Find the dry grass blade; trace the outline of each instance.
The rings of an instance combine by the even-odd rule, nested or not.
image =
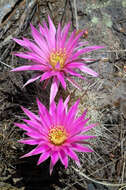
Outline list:
[[[7,67],[11,68],[12,69],[14,68],[9,65],[5,63],[0,60],[0,63]]]

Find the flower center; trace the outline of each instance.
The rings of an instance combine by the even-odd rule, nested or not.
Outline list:
[[[49,139],[51,142],[52,143],[56,145],[60,145],[63,144],[67,137],[67,134],[64,128],[62,127],[64,126],[57,126],[53,128],[49,131]]]
[[[61,70],[64,66],[66,59],[66,52],[65,48],[63,49],[61,49],[57,51],[52,52],[49,59],[50,65],[52,65],[53,69],[56,69],[56,66],[58,62]]]

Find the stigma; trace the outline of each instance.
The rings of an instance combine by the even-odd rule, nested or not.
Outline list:
[[[52,128],[51,128],[49,132],[49,139],[51,143],[58,146],[63,144],[67,138],[67,135],[66,131],[63,126],[57,126]]]
[[[54,68],[52,69],[56,69],[57,64],[59,63],[60,70],[64,68],[64,66],[67,56],[66,57],[66,52],[65,48],[63,49],[60,48],[59,50],[55,51],[52,52],[50,56],[49,61],[50,65]]]

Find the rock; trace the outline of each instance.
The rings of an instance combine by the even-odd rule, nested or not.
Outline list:
[[[104,186],[99,184],[89,183],[88,185],[88,189],[86,190],[108,190],[108,188]]]
[[[19,1],[17,0],[1,0],[0,3],[0,25],[2,23],[6,15],[11,12],[11,10],[14,8],[15,4]]]

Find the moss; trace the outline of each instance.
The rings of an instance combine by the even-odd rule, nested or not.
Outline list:
[[[103,21],[103,22],[106,26],[111,28],[112,26],[112,21],[110,16],[106,14],[104,14]]]
[[[126,7],[126,0],[123,0],[122,2],[122,6],[125,7]]]
[[[97,24],[99,22],[99,18],[97,17],[93,17],[91,21],[93,22],[91,23]]]
[[[110,0],[106,1],[101,1],[97,0],[96,3],[91,3],[90,0],[89,1],[87,4],[88,4],[86,10],[87,11],[89,11],[91,9],[97,9],[107,7],[109,4],[110,6],[111,1]],[[126,0],[124,0],[124,1],[125,1]]]

